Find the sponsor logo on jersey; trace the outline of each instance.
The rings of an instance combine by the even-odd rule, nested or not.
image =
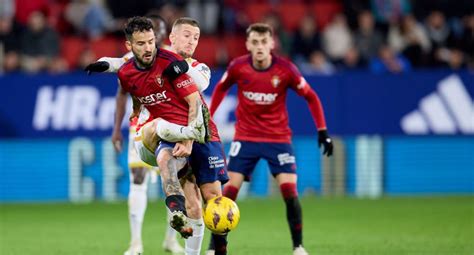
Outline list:
[[[150,105],[158,104],[164,102],[172,100],[166,96],[167,91],[165,90],[166,91],[151,94],[151,95],[146,96],[142,97],[137,97],[141,104],[145,104]]]
[[[264,105],[269,104],[273,104],[275,101],[278,95],[277,93],[265,93],[257,92],[243,91],[243,95],[248,99],[256,103],[256,104],[260,104]]]
[[[163,79],[159,76],[157,76],[155,80],[157,84],[159,87],[163,87]]]
[[[275,89],[276,88],[279,86],[280,82],[280,80],[278,76],[273,76],[271,80],[272,85]]]
[[[193,80],[190,78],[189,78],[185,80],[180,82],[175,86],[178,88],[184,88],[192,84],[193,84]]]
[[[474,134],[474,103],[470,96],[461,79],[456,75],[451,75],[439,82],[437,91],[432,92],[421,99],[418,108],[408,113],[401,119],[400,124],[403,131],[408,134],[427,134],[431,132],[435,134],[454,134],[458,132],[465,134]]]

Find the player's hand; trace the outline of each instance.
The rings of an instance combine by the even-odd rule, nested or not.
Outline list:
[[[86,71],[89,76],[92,72],[104,72],[108,70],[110,66],[108,62],[104,61],[99,61],[92,63],[86,66],[84,70],[85,71]]]
[[[133,110],[130,114],[129,119],[130,123],[134,118],[139,118],[140,113],[139,109],[138,111]]]
[[[193,142],[192,140],[187,140],[185,141],[184,141],[176,143],[174,149],[173,147],[172,155],[175,157],[187,157],[191,155]]]
[[[327,130],[323,129],[325,130],[319,130],[318,133],[318,144],[320,148],[322,144],[324,148],[323,152],[323,155],[325,155],[328,157],[332,155],[333,151],[333,144],[332,140],[329,136]]]
[[[114,148],[116,152],[120,152],[122,151],[123,137],[121,131],[115,131],[114,129],[112,136],[112,141]]]

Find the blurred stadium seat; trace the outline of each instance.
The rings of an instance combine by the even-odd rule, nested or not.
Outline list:
[[[86,47],[86,43],[82,38],[73,36],[68,36],[70,37],[63,37],[61,40],[61,54],[68,64],[69,69],[73,69],[77,66],[77,62],[81,54],[85,49]]]

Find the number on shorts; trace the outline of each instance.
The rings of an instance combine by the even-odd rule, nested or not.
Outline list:
[[[229,152],[229,156],[235,157],[236,156],[237,156],[241,148],[241,143],[237,141],[236,142],[232,142],[230,148]]]

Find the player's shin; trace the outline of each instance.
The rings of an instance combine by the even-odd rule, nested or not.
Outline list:
[[[227,234],[222,235],[216,234],[212,234],[211,239],[212,237],[212,242],[214,245],[214,247],[215,255],[227,255]]]
[[[147,205],[147,187],[146,183],[139,184],[131,183],[130,188],[128,199],[129,213],[129,218],[131,237],[131,245],[141,245],[142,241],[142,237],[141,239],[143,220]]]
[[[290,229],[293,245],[294,248],[299,247],[302,243],[302,213],[301,206],[299,201],[297,192],[296,183],[284,183],[280,185],[280,189],[285,202],[287,218]]]

